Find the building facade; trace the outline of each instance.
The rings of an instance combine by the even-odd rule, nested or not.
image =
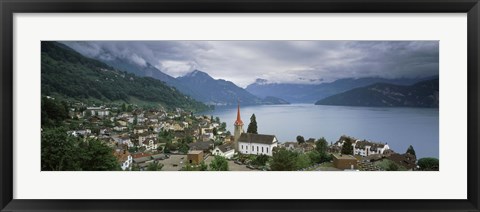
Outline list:
[[[263,155],[273,156],[272,152],[273,148],[278,146],[278,142],[277,138],[273,135],[258,134],[246,133],[242,133],[239,138],[237,143],[238,147],[238,151],[243,154],[251,154],[258,155],[265,154]]]

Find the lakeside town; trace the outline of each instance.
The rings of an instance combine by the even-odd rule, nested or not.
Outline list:
[[[439,170],[438,159],[430,158],[417,159],[414,148],[410,146],[406,151],[397,152],[391,149],[387,143],[383,143],[359,139],[346,135],[341,135],[337,141],[327,141],[323,138],[305,138],[299,135],[291,141],[278,141],[275,135],[269,135],[258,132],[255,114],[241,114],[241,105],[237,105],[236,121],[232,124],[223,122],[217,117],[196,114],[179,108],[172,110],[156,107],[144,108],[129,104],[113,105],[89,105],[79,102],[60,101],[46,95],[42,100],[42,170],[100,170],[133,171],[404,171]],[[80,161],[90,161],[84,165],[67,162],[63,164],[53,161],[57,155],[63,161],[69,159],[61,155],[74,150],[55,149],[47,142],[52,140],[50,136],[58,136],[58,132],[45,132],[43,127],[51,125],[61,126],[66,141],[78,142],[70,148],[94,141],[101,147],[93,153],[85,152]],[[229,132],[226,127],[231,124],[234,126],[234,132]],[[249,123],[243,122],[249,117]],[[49,160],[43,156],[54,158]],[[102,163],[108,161],[107,165]]]

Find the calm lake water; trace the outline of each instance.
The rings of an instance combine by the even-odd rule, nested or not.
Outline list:
[[[296,141],[296,135],[302,135],[307,139],[325,137],[329,143],[337,141],[341,135],[353,136],[358,139],[386,143],[395,151],[399,153],[404,153],[409,145],[413,145],[418,157],[439,157],[439,109],[421,108],[382,108],[335,106],[325,106],[309,104],[293,104],[289,105],[277,105],[241,106],[241,117],[244,123],[244,130],[246,131],[252,114],[255,113],[259,134],[275,134],[280,143],[288,141]],[[227,129],[233,133],[233,124],[236,118],[236,107],[218,107],[213,111],[203,113],[217,117],[227,124]]]

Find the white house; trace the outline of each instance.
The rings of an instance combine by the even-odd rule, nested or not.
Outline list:
[[[212,151],[212,155],[216,155],[224,157],[228,159],[232,158],[234,156],[235,152],[235,151],[234,147],[230,144],[225,144],[218,146],[213,149]]]
[[[157,138],[148,138],[142,142],[141,141],[141,145],[145,147],[147,151],[150,150],[156,150],[158,147],[158,143]]]
[[[342,136],[339,141],[335,142],[338,147],[342,147],[345,142],[345,139],[355,140],[352,142],[353,154],[355,155],[368,156],[374,154],[383,154],[386,150],[390,149],[388,145],[388,144],[379,143],[371,142],[364,140],[363,141],[352,138]]]
[[[109,116],[110,112],[109,113],[109,108],[99,107],[87,107],[87,111],[89,111],[92,116],[93,116],[97,115],[101,117],[105,116]]]
[[[69,134],[76,137],[81,136],[86,136],[90,134],[91,134],[91,130],[90,129],[86,129],[84,130],[80,130],[68,131],[68,135]]]
[[[130,169],[131,166],[133,162],[133,158],[131,154],[127,151],[126,150],[116,149],[114,154],[122,169],[123,170]]]
[[[238,142],[238,149],[240,153],[245,154],[252,154],[259,155],[263,154],[267,155],[272,156],[272,150],[273,148],[278,146],[278,142],[277,138],[273,135],[257,134],[246,133],[242,133],[239,138],[237,142]]]
[[[357,155],[366,156],[374,154],[383,154],[385,150],[386,150],[390,149],[388,145],[388,144],[377,143],[365,141],[361,141],[357,140],[356,142],[352,144],[352,145],[354,149],[354,154]]]
[[[112,137],[115,141],[116,142],[119,144],[123,144],[128,146],[129,147],[133,147],[134,145],[130,139],[129,136],[125,135],[120,135],[122,136],[112,136]]]

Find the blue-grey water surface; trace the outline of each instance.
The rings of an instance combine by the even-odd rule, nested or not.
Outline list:
[[[296,141],[296,135],[302,135],[307,139],[325,137],[329,143],[337,141],[341,135],[347,135],[362,139],[389,144],[390,148],[399,153],[404,153],[409,145],[413,145],[418,157],[439,157],[439,109],[423,108],[387,108],[365,107],[330,106],[307,104],[293,104],[289,105],[275,105],[241,106],[241,117],[244,123],[245,132],[250,121],[250,116],[255,112],[258,128],[258,133],[276,135],[279,142]],[[213,111],[205,112],[204,114],[212,115],[227,123],[227,130],[233,133],[233,124],[236,118],[237,107],[218,107]]]

